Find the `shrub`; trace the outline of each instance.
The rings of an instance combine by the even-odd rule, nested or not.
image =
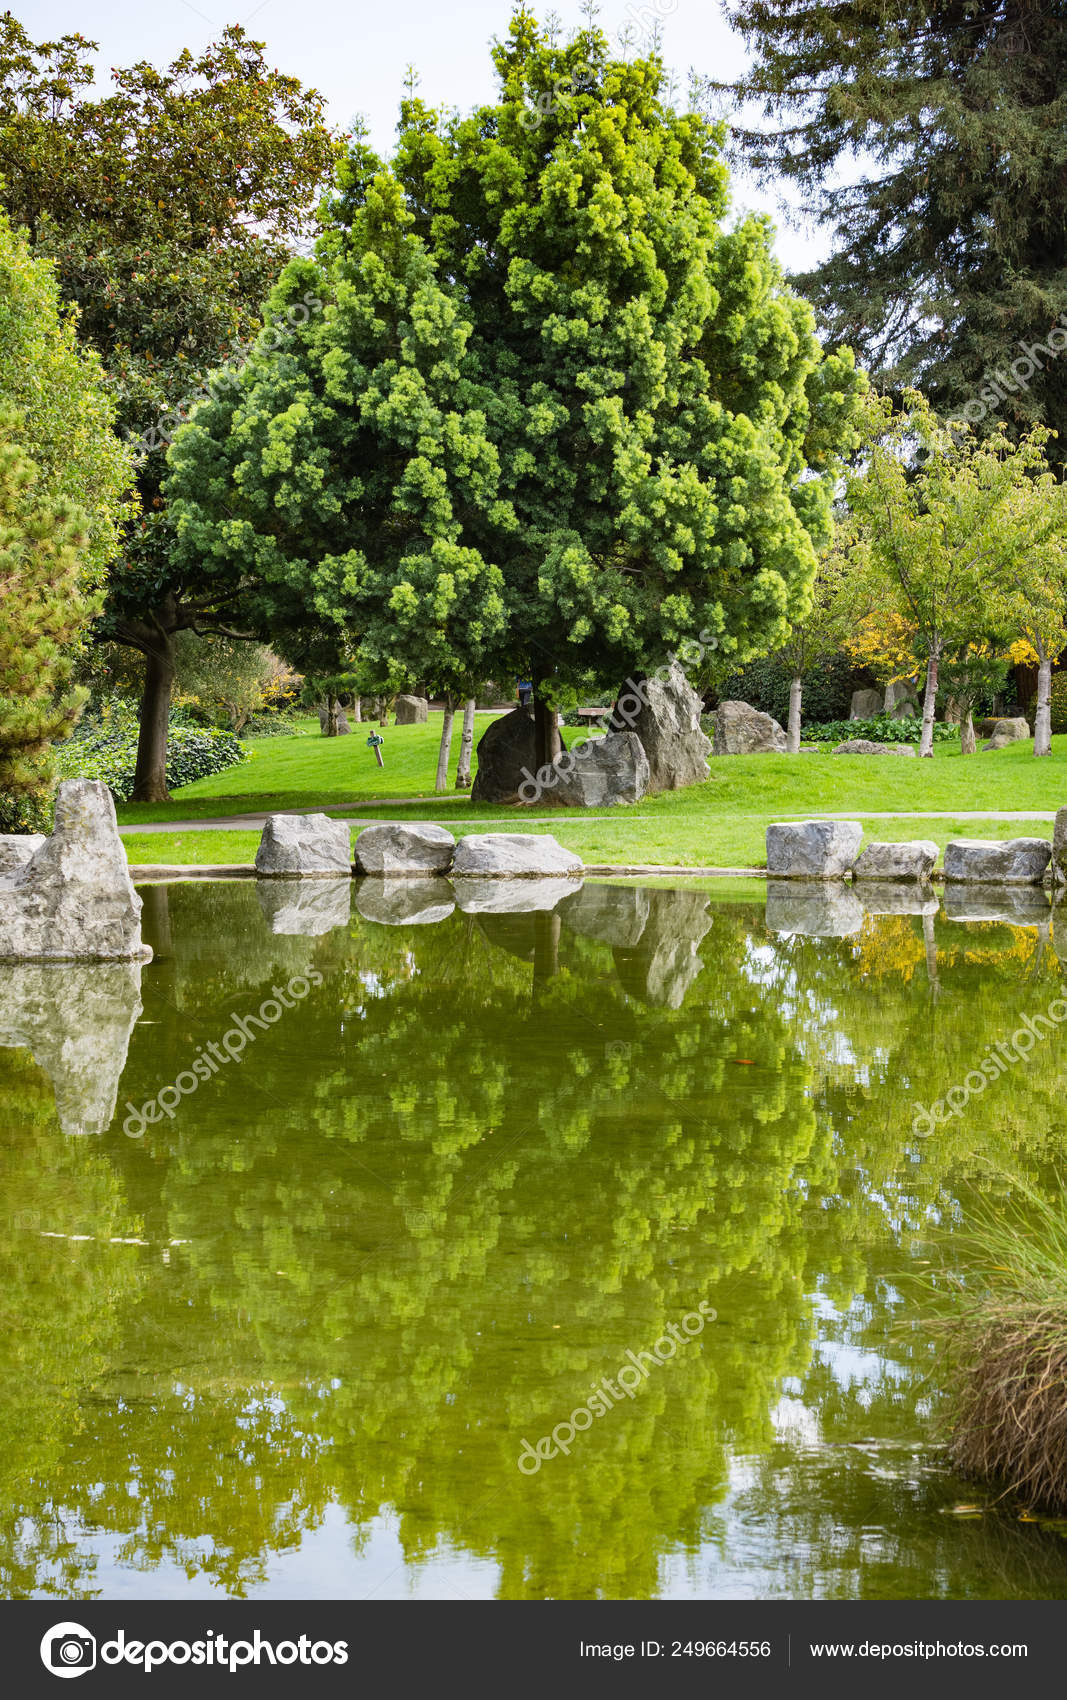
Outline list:
[[[884,743],[918,744],[921,738],[922,722],[919,715],[905,719],[897,720],[881,717],[851,720],[847,719],[802,725],[802,737],[805,742],[828,743],[833,744],[850,739],[868,739]],[[933,730],[935,743],[954,741],[960,733],[957,726],[944,722],[935,722]]]
[[[119,803],[127,800],[133,789],[137,749],[137,730],[120,715],[107,722],[100,722],[56,749],[56,770],[60,778],[80,777],[104,780]],[[169,735],[167,770],[167,787],[177,789],[248,759],[240,740],[231,732],[171,723]]]
[[[1053,674],[1051,686],[1051,729],[1053,733],[1067,733],[1067,672],[1058,672]]]

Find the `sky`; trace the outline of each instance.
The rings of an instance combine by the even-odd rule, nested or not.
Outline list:
[[[241,23],[254,38],[265,41],[271,64],[323,93],[333,122],[344,128],[360,113],[369,126],[372,144],[382,154],[391,151],[404,76],[409,63],[419,72],[419,92],[427,102],[465,109],[494,98],[495,82],[487,47],[493,35],[504,35],[512,9],[511,0],[306,0],[28,0],[6,0],[20,21],[39,42],[76,31],[99,43],[99,85],[106,90],[110,66],[139,62],[170,63],[184,47],[198,53],[229,23]],[[599,23],[612,40],[629,22],[639,29],[650,16],[662,20],[663,55],[683,84],[690,68],[726,79],[739,72],[745,61],[745,45],[726,22],[718,0],[601,0]],[[777,253],[788,270],[798,270],[823,256],[827,240],[796,221],[791,226],[774,192],[735,179],[734,202],[738,209],[756,208],[771,214],[778,228]],[[555,7],[535,1],[531,8],[542,18],[554,8],[567,32],[581,23],[580,0],[556,0]]]

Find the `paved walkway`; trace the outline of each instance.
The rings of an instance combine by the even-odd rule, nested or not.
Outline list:
[[[1056,811],[1029,810],[1011,811],[971,811],[948,808],[934,811],[872,811],[857,809],[801,816],[783,815],[781,820],[826,819],[904,820],[947,819],[962,821],[1054,821]],[[172,821],[125,824],[119,828],[121,833],[171,833],[206,830],[261,830],[268,817],[261,813]],[[620,824],[630,817],[618,811],[606,816],[555,813],[540,817],[521,815],[517,811],[504,818],[470,817],[475,827],[553,824],[558,826],[613,821]],[[271,811],[303,814],[322,813],[338,815],[357,827],[389,823],[377,817],[357,817],[346,812],[353,805],[336,805],[318,809]],[[406,816],[400,824],[442,824],[441,818]],[[766,812],[730,816],[734,820],[763,820],[769,818]],[[379,807],[396,806],[410,803],[412,799],[381,799]]]

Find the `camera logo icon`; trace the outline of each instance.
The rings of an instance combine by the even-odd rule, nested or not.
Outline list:
[[[96,1667],[96,1641],[93,1635],[81,1625],[73,1622],[64,1622],[54,1626],[46,1633],[41,1642],[41,1658],[46,1668],[60,1678],[74,1678]]]

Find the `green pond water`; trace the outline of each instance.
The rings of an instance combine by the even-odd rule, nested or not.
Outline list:
[[[481,881],[454,911],[448,885],[191,883],[143,888],[151,965],[0,966],[0,1123],[4,1205],[0,1251],[0,1590],[5,1596],[200,1597],[1064,1597],[1067,1539],[946,1470],[935,1447],[940,1347],[925,1321],[922,1277],[966,1272],[967,1225],[1021,1177],[1051,1188],[1064,1158],[1062,1039],[1054,1032],[926,1139],[912,1121],[1062,988],[1056,940],[1041,893],[976,898],[937,913],[865,914],[854,896],[734,887],[588,885],[540,912],[484,913],[484,903],[555,902],[563,893]],[[570,1451],[535,1452],[554,1431]]]

